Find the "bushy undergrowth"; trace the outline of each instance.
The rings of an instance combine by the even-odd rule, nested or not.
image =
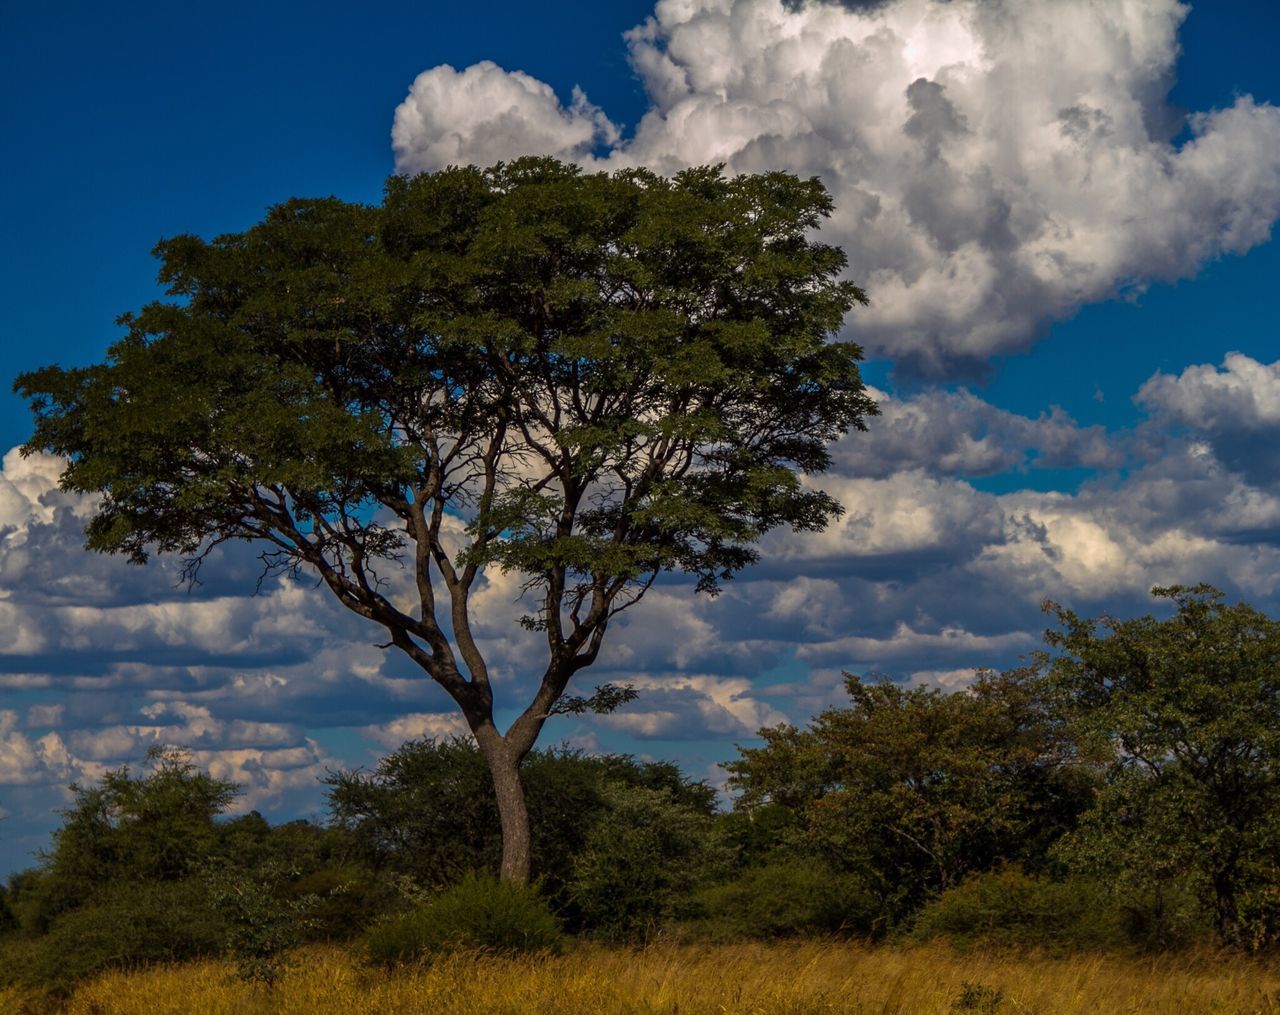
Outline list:
[[[1019,947],[1046,947],[1062,951],[1176,947],[1188,944],[1208,931],[1201,913],[1188,893],[1171,887],[1158,897],[1118,896],[1110,886],[1080,877],[1060,881],[1030,875],[1012,867],[973,876],[923,906],[913,922],[912,933],[917,939],[944,938],[961,948],[978,944]]]
[[[469,875],[456,885],[422,903],[409,912],[377,922],[367,930],[364,940],[367,957],[374,963],[386,965],[409,961],[433,952],[479,949],[502,954],[543,951],[558,952],[564,943],[560,925],[535,887]]]
[[[693,915],[692,898],[697,887],[717,872],[717,845],[712,836],[712,819],[676,799],[668,790],[614,784],[604,790],[610,816],[591,827],[580,855],[576,856],[567,894],[582,926],[597,936],[617,941],[642,938],[661,925]]]
[[[740,938],[776,938],[810,934],[870,934],[875,932],[879,906],[856,878],[837,874],[808,858],[799,858],[748,869],[731,881],[702,889],[697,898],[701,918],[690,926],[697,934],[720,940]]]
[[[76,981],[111,968],[185,960],[220,952],[226,927],[217,913],[209,907],[201,887],[191,882],[125,883],[101,891],[90,904],[62,915],[53,921],[47,933],[34,938],[9,934],[0,948],[0,966],[6,967],[0,978],[40,986],[56,993],[70,988]]]

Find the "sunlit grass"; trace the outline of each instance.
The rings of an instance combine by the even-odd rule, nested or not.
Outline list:
[[[229,963],[209,962],[105,975],[84,985],[57,1010],[83,1015],[201,1013],[211,1015],[257,1013],[561,1013],[565,1015],[757,1013],[775,1015],[827,1012],[901,1013],[907,1015],[963,1011],[1011,1013],[1280,1013],[1280,964],[1235,958],[1167,956],[1142,960],[1100,956],[1058,957],[954,952],[944,947],[872,948],[834,942],[787,945],[669,945],[634,951],[582,945],[555,957],[504,959],[481,956],[451,956],[390,972],[365,967],[340,947],[301,950],[280,985],[271,992],[236,981]],[[0,992],[0,1011],[39,1011],[16,994]],[[970,1005],[962,1007],[967,984]]]

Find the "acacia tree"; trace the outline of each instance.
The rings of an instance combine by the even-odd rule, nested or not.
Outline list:
[[[1047,845],[1071,825],[1086,802],[1090,786],[1064,765],[1072,751],[1051,711],[1038,668],[1034,666],[1000,673],[985,670],[968,690],[955,693],[844,676],[851,705],[824,710],[804,731],[789,725],[760,729],[763,747],[740,749],[741,758],[725,765],[731,787],[742,790],[736,807],[749,813],[764,802],[784,807],[798,818],[805,846],[861,879],[891,920],[900,920],[932,893],[955,887],[966,876],[1009,860],[1042,865]]]
[[[1045,637],[1060,653],[1049,672],[1065,713],[1087,749],[1107,762],[1107,779],[1080,828],[1062,843],[1061,853],[1082,867],[1147,888],[1178,878],[1188,878],[1207,906],[1224,945],[1259,948],[1280,939],[1280,657],[1280,623],[1244,603],[1223,604],[1223,594],[1209,585],[1154,587],[1152,596],[1173,601],[1177,611],[1170,618],[1084,618],[1052,602],[1043,604],[1061,625]]]
[[[518,768],[551,713],[613,706],[628,694],[613,687],[587,697],[565,695],[572,676],[595,661],[612,618],[639,600],[662,572],[686,572],[706,594],[757,558],[753,544],[772,527],[818,530],[841,510],[832,497],[801,482],[829,466],[828,444],[876,411],[859,375],[860,347],[831,339],[863,291],[838,277],[846,257],[811,235],[833,206],[821,182],[776,173],[726,178],[718,167],[694,168],[669,179],[638,169],[592,175],[553,160],[530,158],[483,170],[467,167],[388,181],[381,206],[296,198],[274,208],[253,228],[211,241],[180,235],[155,248],[170,297],[122,318],[128,334],[110,348],[105,362],[82,369],[45,368],[19,377],[14,388],[31,401],[36,431],[23,450],[65,456],[62,487],[102,498],[87,528],[88,547],[143,563],[154,552],[183,554],[191,580],[214,546],[233,540],[261,541],[267,573],[310,571],[348,608],[372,622],[457,703],[489,765],[502,823],[504,878],[527,878],[531,845]],[[546,638],[536,694],[504,734],[495,727],[491,676],[473,630],[471,595],[487,566],[519,573],[530,612],[520,621]],[[397,563],[413,576],[411,596],[396,591]]]

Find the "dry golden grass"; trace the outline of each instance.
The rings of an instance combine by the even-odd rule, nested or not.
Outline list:
[[[340,948],[312,948],[299,952],[284,981],[272,992],[235,981],[228,963],[212,962],[105,975],[82,986],[61,1009],[75,1015],[309,1013],[420,1013],[432,1015],[487,1013],[579,1015],[757,1013],[768,1015],[833,1012],[921,1015],[959,1011],[1014,1013],[1280,1013],[1280,965],[1236,959],[1166,957],[1142,960],[1094,956],[1067,958],[956,953],[944,947],[874,948],[830,942],[787,945],[665,946],[633,951],[581,946],[561,956],[510,960],[456,955],[389,973],[363,967]],[[1002,993],[998,1008],[979,1001],[968,1009],[956,1006],[967,982]],[[20,997],[0,991],[0,1011],[23,1011]]]

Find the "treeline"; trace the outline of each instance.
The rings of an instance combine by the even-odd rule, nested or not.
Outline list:
[[[823,712],[806,728],[776,727],[726,766],[735,797],[731,811],[720,811],[714,790],[670,764],[557,749],[532,752],[522,769],[533,829],[533,887],[490,881],[502,854],[500,829],[487,766],[472,741],[411,741],[369,770],[339,772],[327,779],[329,822],[270,825],[256,813],[225,819],[237,788],[198,770],[181,751],[156,750],[145,773],[115,772],[76,795],[39,866],[11,877],[0,898],[0,977],[60,987],[111,964],[178,959],[231,950],[244,975],[271,981],[289,947],[306,940],[359,938],[370,959],[391,962],[440,947],[555,948],[569,934],[626,942],[668,934],[719,940],[821,934],[880,939],[905,935],[1066,949],[1165,949],[1206,940],[1243,951],[1272,948],[1280,935],[1280,623],[1203,585],[1155,590],[1176,607],[1170,619],[1087,619],[1047,603],[1058,622],[1046,653],[1019,670],[981,673],[969,689],[956,693],[848,678],[849,704]]]

